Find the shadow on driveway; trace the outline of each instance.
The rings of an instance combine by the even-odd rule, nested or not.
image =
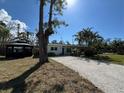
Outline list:
[[[104,63],[108,65],[112,64],[111,63],[110,61],[112,60],[107,56],[95,56],[93,57],[79,57],[80,60],[82,60],[82,58],[87,62],[91,62],[91,60],[95,60],[99,66],[101,63]]]

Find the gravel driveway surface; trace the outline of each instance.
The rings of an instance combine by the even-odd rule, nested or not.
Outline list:
[[[124,93],[124,66],[120,65],[112,64],[103,63],[99,61],[91,60],[85,58],[73,57],[70,56],[66,57],[57,57],[51,58],[54,60],[65,65],[66,66],[76,71],[77,73],[78,71],[80,75],[86,78],[91,81],[94,85],[98,87],[106,93]]]

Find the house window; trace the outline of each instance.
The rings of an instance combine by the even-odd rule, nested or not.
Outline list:
[[[51,50],[54,50],[53,46],[52,48],[51,46]]]
[[[53,51],[57,51],[57,47],[51,47],[52,52]]]
[[[57,51],[57,47],[55,47],[56,52]]]

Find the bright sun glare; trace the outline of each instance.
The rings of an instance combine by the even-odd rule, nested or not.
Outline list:
[[[67,4],[67,5],[69,8],[74,6],[76,2],[76,0],[66,0]]]

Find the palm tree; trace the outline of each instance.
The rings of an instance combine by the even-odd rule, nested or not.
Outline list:
[[[75,36],[74,34],[75,40],[75,42],[76,40],[81,47],[82,35],[81,37],[81,32],[78,32]]]
[[[96,32],[94,32],[93,33],[92,28],[86,28],[85,30],[85,27],[82,31],[78,32],[75,36],[76,37],[75,40],[78,41],[78,44],[81,45],[88,47],[91,46],[99,40],[100,40],[104,39]]]

